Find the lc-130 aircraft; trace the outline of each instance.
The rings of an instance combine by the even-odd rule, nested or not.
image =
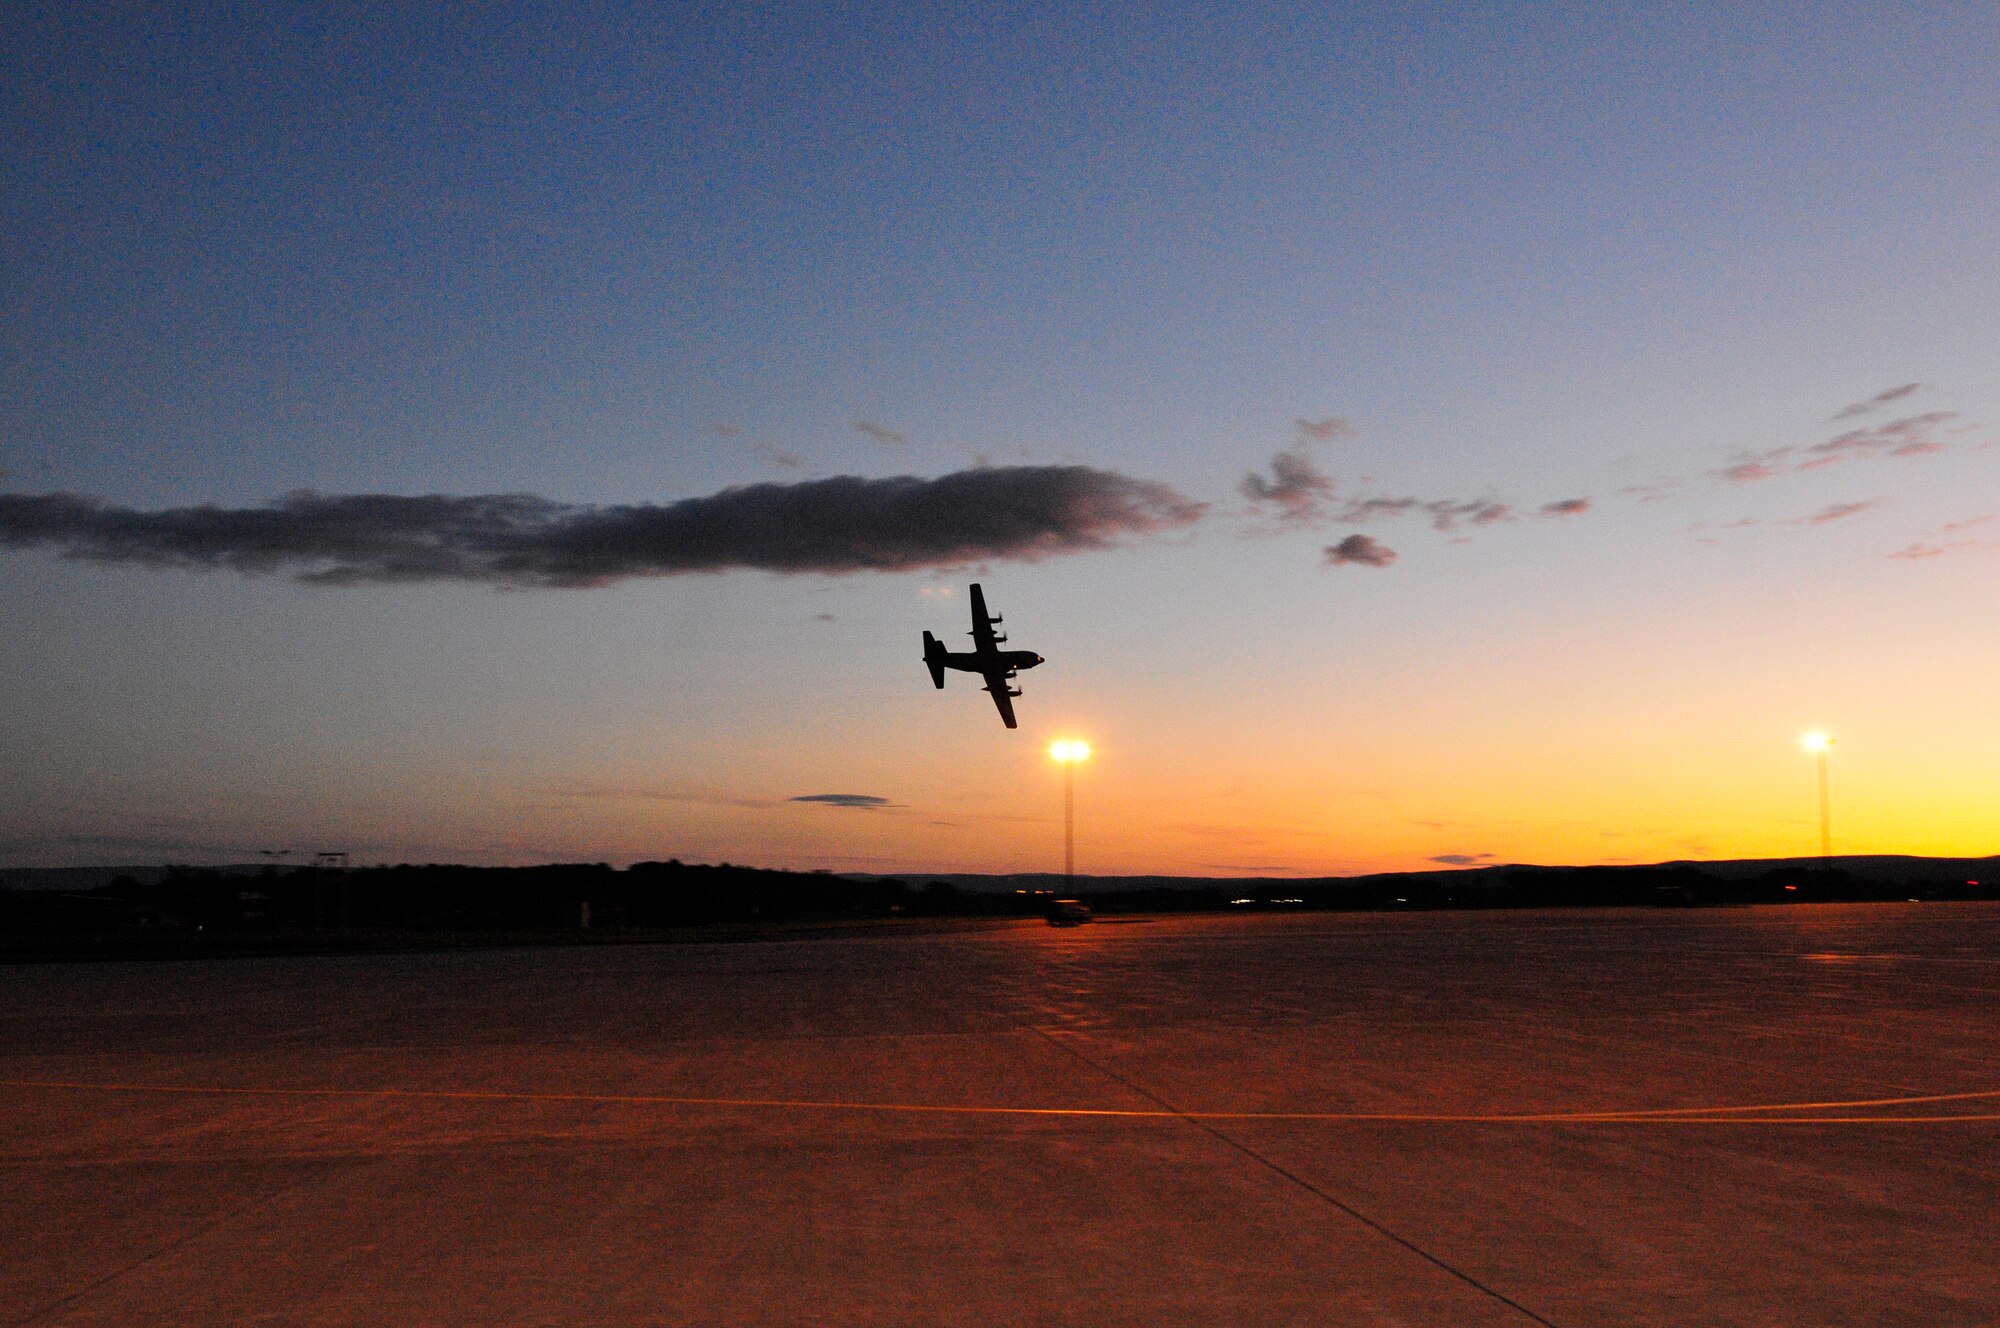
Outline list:
[[[944,688],[944,670],[948,668],[982,675],[1006,728],[1017,728],[1011,698],[1021,695],[1020,689],[1008,685],[1020,669],[1032,668],[1044,662],[1043,657],[1028,650],[1003,651],[998,648],[1007,638],[994,632],[994,627],[1004,621],[1000,616],[988,614],[981,587],[977,583],[970,585],[972,628],[975,649],[969,652],[950,652],[928,631],[924,632],[924,660],[937,688]]]

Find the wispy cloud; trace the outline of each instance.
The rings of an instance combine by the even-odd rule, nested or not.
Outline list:
[[[1294,418],[1293,425],[1302,443],[1320,443],[1355,437],[1359,431],[1347,420],[1340,417],[1327,417],[1317,420]]]
[[[1515,513],[1511,504],[1491,499],[1460,500],[1456,499],[1424,500],[1413,497],[1372,497],[1348,501],[1335,514],[1335,519],[1346,524],[1361,524],[1375,519],[1396,517],[1415,512],[1427,514],[1434,528],[1442,532],[1453,532],[1462,524],[1484,526],[1513,520]]]
[[[1780,527],[1813,527],[1839,522],[1888,505],[1890,499],[1879,497],[1870,499],[1834,503],[1814,512],[1787,518],[1764,518],[1745,516],[1726,521],[1696,523],[1688,527],[1689,533],[1699,534],[1711,531],[1725,531]],[[1702,543],[1717,543],[1714,538],[1703,538]]]
[[[1413,497],[1391,498],[1385,496],[1351,500],[1344,504],[1336,515],[1336,519],[1347,524],[1360,524],[1374,519],[1397,517],[1424,506],[1422,500]]]
[[[1194,523],[1206,509],[1166,485],[1083,466],[1022,466],[966,470],[933,479],[839,477],[788,484],[757,484],[663,505],[583,506],[526,494],[463,496],[327,495],[302,490],[258,508],[186,507],[142,512],[71,494],[0,494],[0,547],[46,549],[77,560],[288,575],[300,581],[334,585],[460,581],[515,587],[597,587],[628,579],[747,569],[824,574],[954,567],[986,561],[1029,561],[1112,547],[1125,540]]]
[[[1853,458],[1875,456],[1902,458],[1930,455],[1947,450],[1948,444],[1931,435],[1936,428],[1957,418],[1958,412],[1939,411],[1904,418],[1874,428],[1851,430],[1807,449],[1798,469],[1810,469]]]
[[[899,446],[907,444],[910,440],[908,435],[872,421],[861,419],[853,421],[852,428],[884,445]]]
[[[180,852],[210,854],[230,850],[232,845],[209,840],[170,836],[126,835],[107,833],[62,835],[57,842],[70,847],[119,852]]]
[[[1851,429],[1821,443],[1803,447],[1786,446],[1740,455],[1729,465],[1710,472],[1713,476],[1736,483],[1759,482],[1780,476],[1807,472],[1851,461],[1888,458],[1905,459],[1936,455],[1954,446],[1936,436],[1941,427],[1959,418],[1958,412],[1936,411],[1902,418],[1874,427]]]
[[[1195,864],[1200,869],[1250,874],[1297,874],[1300,868],[1281,864],[1251,864],[1212,862],[1200,862]]]
[[[869,811],[893,808],[901,806],[883,797],[848,793],[823,793],[793,797],[787,800],[793,803],[815,804],[845,809]]]
[[[1590,510],[1591,502],[1588,496],[1545,503],[1541,507],[1538,514],[1545,518],[1561,518],[1584,514]]]
[[[1440,500],[1424,504],[1424,510],[1430,514],[1434,528],[1442,532],[1449,532],[1457,529],[1461,521],[1474,526],[1484,526],[1514,519],[1514,512],[1510,504],[1491,500]]]
[[[1782,524],[1812,526],[1819,526],[1847,519],[1884,506],[1888,500],[1882,498],[1832,504],[1815,513],[1791,519]]]
[[[747,436],[743,429],[733,424],[719,422],[710,425],[710,431],[715,437],[741,442],[769,463],[785,469],[802,469],[806,463],[796,454],[783,449],[767,439]]]
[[[1487,852],[1469,854],[1463,853],[1450,853],[1432,856],[1428,861],[1451,866],[1470,867],[1488,865],[1494,861],[1494,854]]]
[[[733,793],[720,789],[666,785],[607,785],[573,784],[536,790],[545,796],[597,800],[667,802],[761,810],[777,806],[777,800]]]
[[[1269,464],[1269,475],[1253,471],[1245,475],[1239,488],[1255,505],[1271,504],[1281,519],[1290,522],[1308,522],[1322,515],[1325,504],[1335,492],[1336,483],[1332,476],[1319,469],[1301,447],[1275,453]]]
[[[1923,560],[1961,551],[2000,549],[2000,539],[1965,539],[1938,543],[1919,541],[1886,555],[1891,558],[1905,560]]]
[[[1835,413],[1831,418],[1835,422],[1871,413],[1889,404],[1905,398],[1920,390],[1924,385],[1920,382],[1913,382],[1884,390],[1863,401],[1852,404]]]
[[[1333,545],[1327,546],[1324,551],[1325,563],[1330,566],[1356,565],[1380,568],[1387,567],[1395,562],[1398,554],[1367,535],[1353,534]]]
[[[1984,514],[1947,523],[1940,527],[1929,537],[1917,541],[1885,556],[1903,560],[1923,560],[1961,551],[2000,549],[2000,538],[1993,535],[1968,536],[1965,532],[1992,528],[1995,522],[2000,520],[2000,514]],[[1950,535],[1957,538],[1937,538]]]

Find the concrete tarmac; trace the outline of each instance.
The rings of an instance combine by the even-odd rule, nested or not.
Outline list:
[[[1989,1325],[2000,1316],[2000,904],[1908,904],[1705,910],[1177,917],[1055,931],[1040,924],[758,942],[0,969],[0,1325],[798,1325]]]

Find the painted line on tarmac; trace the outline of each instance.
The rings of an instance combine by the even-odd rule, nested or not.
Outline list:
[[[1596,1124],[1923,1124],[2000,1121],[2000,1113],[1895,1115],[1770,1114],[1842,1111],[2000,1098],[2000,1090],[1844,1101],[1551,1113],[1261,1112],[937,1104],[770,1098],[452,1090],[148,1084],[52,1080],[0,1080],[0,1087],[63,1091],[225,1097],[252,1097],[664,1106],[1015,1117],[1205,1120],[1240,1122],[1583,1125]]]

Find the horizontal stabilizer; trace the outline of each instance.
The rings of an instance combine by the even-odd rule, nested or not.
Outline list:
[[[923,633],[924,639],[925,662],[936,687],[941,690],[944,686],[944,646],[927,630]]]

